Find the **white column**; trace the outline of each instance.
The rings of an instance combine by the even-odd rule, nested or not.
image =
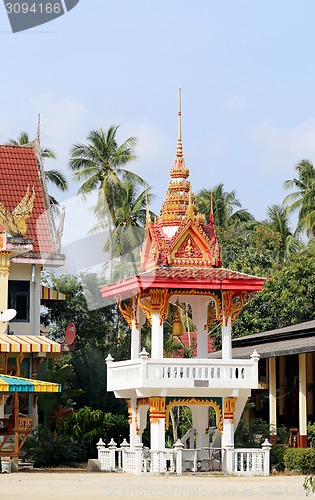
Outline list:
[[[151,397],[150,400],[150,446],[151,450],[165,450],[165,398],[161,397]]]
[[[227,444],[232,444],[234,447],[234,423],[232,423],[230,419],[224,419],[223,421],[223,425],[222,444],[222,449],[223,447],[224,449]]]
[[[306,353],[299,354],[299,432],[300,436],[299,443],[299,447],[307,447],[307,391],[306,386],[307,388],[306,381],[306,355]]]
[[[283,416],[285,411],[285,404],[286,382],[286,360],[285,356],[281,356],[279,359],[279,415]]]
[[[197,358],[202,359],[208,359],[208,332],[205,326],[207,323],[207,308],[209,300],[209,297],[196,296],[189,298],[189,303],[192,308],[192,318],[193,322],[197,329]]]
[[[270,436],[270,440],[271,444],[276,444],[277,440],[277,424],[276,401],[276,357],[270,357],[269,360],[269,414]]]
[[[209,447],[209,436],[208,432],[209,422],[209,407],[204,405],[197,405],[191,406],[192,418],[192,425],[196,432],[196,448]]]
[[[306,354],[307,364],[307,384],[313,384],[313,353],[311,352]],[[307,411],[308,415],[312,415],[313,413],[313,406],[314,408],[313,401],[313,394],[311,390],[307,390]]]
[[[226,319],[224,315],[223,316],[223,320],[221,329],[222,341],[222,359],[229,360],[227,359],[232,359],[232,349],[231,334],[232,326],[231,317],[229,316],[226,321]]]
[[[224,449],[228,444],[228,446],[232,445],[234,448],[234,437],[235,427],[234,423],[235,403],[236,399],[228,397],[229,398],[222,398],[223,406],[223,424],[222,445]]]
[[[152,315],[151,341],[151,354],[152,358],[157,359],[163,359],[163,321],[161,326],[160,323],[160,312],[153,312]]]
[[[145,319],[144,314],[143,314],[139,305],[135,305],[135,298],[133,298],[133,307],[136,307],[136,318],[132,318],[131,341],[131,359],[135,359],[139,358],[139,354],[141,350],[141,329],[144,323]]]
[[[137,398],[131,398],[130,401],[131,408],[130,409],[130,416],[131,420],[130,425],[130,448],[133,449],[137,441],[136,417],[136,412]]]
[[[8,280],[9,276],[10,258],[11,252],[7,251],[1,251],[0,254],[0,311],[6,310],[8,307]],[[7,328],[7,323],[0,323],[0,334],[5,333]]]

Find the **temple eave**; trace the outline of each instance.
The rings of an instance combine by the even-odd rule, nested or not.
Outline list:
[[[244,275],[237,278],[216,278],[206,277],[202,279],[193,277],[181,278],[170,276],[158,276],[151,272],[149,273],[135,276],[101,287],[101,293],[103,298],[117,298],[120,300],[136,295],[141,292],[154,288],[163,289],[179,290],[183,293],[199,291],[199,293],[206,294],[218,290],[246,291],[250,293],[259,291],[262,289],[265,279],[263,278],[253,277]]]

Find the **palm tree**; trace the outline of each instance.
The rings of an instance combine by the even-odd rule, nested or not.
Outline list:
[[[210,204],[210,199],[212,195],[213,210],[215,225],[218,227],[224,228],[235,221],[246,223],[254,222],[255,220],[253,216],[245,209],[241,209],[241,204],[236,195],[235,189],[230,192],[224,191],[224,186],[222,182],[211,189],[201,189],[196,196],[196,200],[198,211],[206,216],[206,220],[209,220]]]
[[[293,234],[290,229],[288,211],[287,207],[280,206],[274,204],[267,208],[268,220],[266,221],[266,225],[271,228],[274,232],[278,233],[281,239],[281,250],[280,248],[281,255],[279,256],[281,261],[288,260],[292,255],[298,251],[299,247],[299,239],[297,234]]]
[[[141,185],[135,180],[128,178],[114,185],[113,190],[114,195],[111,219],[109,227],[108,220],[102,217],[104,210],[104,196],[99,196],[98,201],[93,210],[99,222],[91,229],[91,232],[97,232],[101,230],[109,230],[111,227],[110,237],[104,247],[104,251],[111,251],[113,258],[118,257],[119,261],[115,267],[115,274],[119,274],[119,279],[126,276],[129,272],[136,273],[138,269],[140,254],[139,249],[143,242],[147,213],[147,206],[155,196],[150,191],[150,187],[142,181]],[[144,190],[140,191],[143,186],[146,186]],[[150,213],[150,217],[155,214]]]
[[[45,179],[56,187],[60,190],[64,192],[68,189],[68,184],[66,179],[62,172],[52,169],[50,170],[45,170]],[[19,145],[21,146],[31,144],[32,141],[30,140],[29,135],[26,131],[21,131],[19,137],[16,139],[9,139],[8,142],[10,144]],[[40,153],[42,160],[47,158],[50,159],[56,159],[56,156],[53,150],[46,148],[41,148]],[[50,205],[57,205],[59,204],[55,197],[49,194]]]
[[[87,136],[88,144],[76,144],[72,147],[70,163],[70,169],[74,171],[73,179],[77,181],[84,181],[78,191],[83,197],[92,192],[97,191],[98,198],[94,210],[99,222],[104,218],[109,232],[109,246],[111,255],[113,255],[112,246],[112,232],[116,217],[115,212],[117,208],[117,197],[121,200],[119,187],[122,181],[128,180],[142,186],[147,187],[147,185],[141,177],[125,168],[128,163],[136,159],[134,152],[136,141],[135,137],[130,137],[119,146],[116,137],[119,126],[112,125],[106,132],[101,128],[98,130],[91,130]],[[126,202],[124,206],[126,210]]]
[[[308,236],[315,237],[315,168],[311,161],[304,159],[294,167],[298,174],[298,177],[291,180],[285,181],[284,185],[285,189],[297,188],[297,190],[291,193],[285,198],[284,203],[288,208],[288,212],[291,213],[298,210],[298,221],[297,230],[301,231],[305,230]]]

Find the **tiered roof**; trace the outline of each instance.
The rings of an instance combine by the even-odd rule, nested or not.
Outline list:
[[[189,171],[185,166],[183,154],[181,131],[181,108],[179,91],[178,122],[178,137],[175,161],[170,171],[171,180],[168,185],[165,202],[163,203],[160,216],[152,223],[147,209],[146,235],[141,254],[141,260],[140,273],[135,276],[101,287],[102,296],[106,298],[118,296],[122,299],[151,288],[163,288],[175,290],[180,289],[184,293],[189,291],[198,290],[200,294],[207,290],[234,290],[236,294],[245,291],[252,292],[261,290],[265,279],[229,270],[223,269],[221,260],[220,251],[215,229],[211,200],[209,200],[210,208],[210,217],[207,224],[203,215],[198,214],[189,180]]]
[[[0,145],[0,224],[6,229],[8,239],[15,238],[29,239],[33,240],[33,252],[27,254],[28,258],[38,258],[59,253],[54,224],[50,212],[49,202],[43,170],[36,149],[36,145],[17,146],[13,145]]]

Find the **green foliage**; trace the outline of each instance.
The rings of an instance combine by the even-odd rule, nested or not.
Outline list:
[[[41,380],[61,384],[62,388],[61,393],[46,393],[38,395],[38,407],[41,419],[46,427],[48,426],[52,412],[58,406],[74,406],[75,404],[73,398],[79,395],[81,391],[80,389],[73,389],[68,382],[71,374],[73,370],[72,366],[66,364],[56,369],[49,369],[47,359],[41,365],[38,371],[38,379]]]
[[[218,237],[222,250],[222,259],[224,267],[249,274],[261,276],[269,276],[272,274],[281,252],[281,236],[270,228],[263,224],[256,223],[253,227],[247,228],[242,224],[238,222],[237,221],[225,228],[218,230]]]
[[[256,294],[253,299],[244,309],[234,325],[234,330],[239,336],[283,327],[315,319],[315,260],[314,256],[310,251],[306,250],[305,252],[295,255],[290,262],[284,263],[283,268],[276,271],[271,279],[266,282],[262,291]]]
[[[250,419],[249,422],[249,426],[247,427],[243,418],[241,418],[235,433],[235,446],[244,448],[249,447],[261,447],[262,442],[267,438],[269,438],[270,432],[268,423],[260,418]]]
[[[313,473],[315,470],[315,449],[311,448],[286,448],[283,459],[284,463],[286,469],[295,471],[301,473]]]
[[[99,349],[88,346],[73,352],[71,362],[73,368],[73,372],[71,378],[71,383],[73,387],[82,390],[75,399],[78,407],[88,406],[95,410],[112,411],[119,413],[126,412],[126,406],[123,400],[115,398],[113,392],[107,392],[107,366],[105,360],[106,355]],[[116,360],[115,350],[111,350]]]
[[[270,467],[278,472],[283,472],[285,468],[284,461],[284,455],[286,448],[283,446],[272,445],[270,452]]]
[[[110,413],[105,413],[100,410],[96,410],[88,407],[83,407],[73,413],[73,415],[62,422],[58,428],[67,433],[79,442],[86,458],[87,458],[96,454],[96,444],[101,437],[107,444],[112,437],[118,444],[122,441],[124,437],[128,437],[128,426],[127,417],[120,415],[114,415]]]
[[[49,327],[56,340],[64,340],[66,326],[70,321],[75,324],[77,332],[77,338],[75,344],[76,349],[90,345],[105,350],[107,345],[119,345],[119,339],[123,339],[127,329],[126,324],[122,322],[117,314],[117,310],[116,305],[109,305],[105,307],[101,296],[100,287],[105,282],[105,278],[96,274],[88,273],[80,277],[69,275],[56,276],[52,273],[46,275],[46,281],[49,286],[62,293],[66,294],[67,301],[51,301],[48,312],[44,318],[45,322]]]
[[[25,454],[25,458],[31,459],[34,463],[35,467],[42,467],[59,466],[63,465],[72,466],[81,461],[83,458],[82,450],[76,440],[68,433],[54,433],[44,426],[39,425],[27,439],[22,450]]]
[[[315,491],[315,479],[313,476],[309,476],[305,478],[303,485],[303,487],[305,491],[306,496],[310,496],[308,495],[312,492],[313,494]]]
[[[310,445],[314,448],[315,448],[315,423],[313,422],[309,422],[307,428],[307,434]]]

